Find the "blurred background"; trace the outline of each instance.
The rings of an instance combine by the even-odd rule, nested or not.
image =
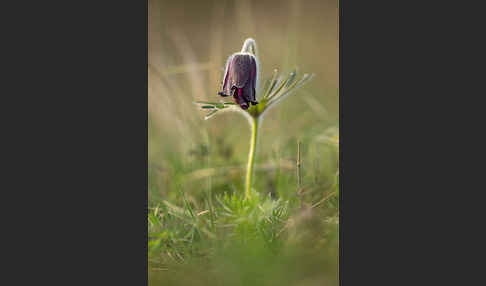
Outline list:
[[[254,188],[260,193],[293,202],[299,200],[296,194],[297,182],[295,164],[298,140],[302,142],[302,173],[306,204],[315,204],[337,188],[338,169],[339,85],[338,1],[285,0],[279,1],[257,0],[235,1],[181,0],[177,1],[149,0],[148,46],[149,154],[149,207],[159,206],[163,200],[178,202],[182,189],[190,203],[199,208],[204,197],[229,192],[243,192],[245,170],[248,154],[250,131],[245,118],[235,113],[220,114],[208,120],[204,120],[204,114],[192,102],[196,100],[218,101],[226,60],[231,54],[240,50],[245,39],[252,36],[257,42],[262,83],[276,69],[286,74],[296,67],[299,74],[316,73],[315,78],[267,114],[261,128],[256,164]],[[337,285],[337,241],[330,258],[311,257],[313,251],[302,251],[281,260],[295,264],[294,259],[302,259],[316,267],[315,273],[298,285]],[[338,217],[337,207],[338,199],[326,201],[320,214],[323,221]],[[162,281],[169,285],[167,275],[154,266],[148,271],[152,281]],[[319,276],[326,264],[333,278]],[[274,270],[289,272],[294,267],[282,262],[283,268]],[[186,285],[207,285],[200,280],[197,284],[188,281]],[[240,285],[233,281],[226,285]],[[324,226],[322,233],[330,231]]]

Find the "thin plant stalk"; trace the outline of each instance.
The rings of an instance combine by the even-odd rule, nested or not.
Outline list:
[[[297,162],[296,162],[298,182],[298,188],[297,193],[299,197],[300,203],[300,207],[303,208],[302,186],[301,169],[301,143],[299,139],[298,143]]]
[[[223,81],[222,91],[218,92],[220,96],[225,97],[233,95],[235,102],[218,102],[198,101],[194,102],[199,105],[201,109],[208,111],[204,119],[212,118],[216,113],[220,114],[226,111],[233,111],[241,113],[248,119],[251,130],[251,135],[245,184],[245,199],[249,199],[251,196],[255,159],[258,140],[259,125],[261,124],[265,114],[273,107],[277,106],[282,100],[306,82],[308,82],[314,75],[304,74],[300,80],[296,80],[296,69],[287,76],[277,76],[277,70],[275,70],[272,78],[267,80],[265,84],[265,88],[260,89],[259,64],[256,42],[251,38],[247,38],[244,43],[240,53],[235,53],[228,58],[226,65],[225,75]],[[299,193],[301,193],[300,156],[299,156],[298,168],[299,170]],[[241,96],[244,89],[247,97]],[[226,84],[231,81],[232,87]],[[240,64],[231,64],[238,61]],[[234,92],[236,87],[238,93]],[[249,53],[252,57],[247,57]],[[299,153],[300,155],[300,143],[299,145]],[[238,87],[234,84],[239,83]]]
[[[251,195],[251,189],[253,173],[253,168],[254,166],[258,135],[259,125],[259,121],[258,117],[251,117],[251,132],[250,145],[248,161],[246,177],[245,194],[245,199],[249,199]]]

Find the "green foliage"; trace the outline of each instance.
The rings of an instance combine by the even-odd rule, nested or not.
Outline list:
[[[180,196],[179,206],[165,201],[159,206],[151,208],[148,216],[149,226],[149,285],[294,285],[300,281],[323,281],[330,285],[337,285],[338,227],[337,209],[324,204],[314,208],[308,206],[302,209],[287,201],[254,192],[249,200],[239,193],[226,193],[214,196],[215,205],[207,198],[201,207],[206,210],[196,209],[183,192]]]
[[[278,247],[278,241],[276,238],[278,233],[282,228],[288,216],[288,202],[280,199],[274,200],[268,195],[263,200],[258,192],[253,191],[249,199],[244,199],[244,196],[236,194],[230,195],[226,194],[221,197],[216,198],[221,206],[218,216],[218,224],[226,226],[230,226],[232,231],[230,236],[239,242],[244,243],[254,240],[260,240],[266,245],[272,248]]]
[[[218,112],[223,110],[246,113],[246,112],[252,116],[257,117],[264,114],[266,111],[275,106],[288,96],[308,82],[316,75],[312,74],[304,74],[300,80],[296,80],[297,76],[297,70],[292,71],[286,76],[281,75],[277,77],[278,71],[274,69],[274,73],[272,77],[267,79],[263,88],[257,93],[257,97],[259,100],[259,104],[252,106],[246,111],[243,110],[233,102],[219,102],[197,101],[193,102],[196,104],[203,110],[210,110],[205,117],[206,120],[210,118]]]
[[[167,201],[151,209],[148,215],[149,237],[149,253],[156,254],[164,252],[170,257],[176,256],[182,259],[189,254],[201,254],[198,243],[205,241],[216,240],[227,241],[234,243],[244,244],[254,241],[258,241],[274,249],[278,246],[277,234],[281,231],[288,217],[288,202],[280,199],[275,200],[268,196],[262,199],[259,193],[255,192],[250,199],[244,199],[244,196],[226,193],[215,197],[217,204],[215,208],[208,199],[204,203],[205,210],[196,210],[188,201],[185,194],[181,194],[183,206],[177,206]]]
[[[155,114],[164,119],[158,122],[166,128],[160,131],[151,125],[149,137],[153,151],[149,155],[149,212],[147,217],[149,230],[149,285],[338,285],[339,199],[339,141],[337,124],[326,117],[327,112],[318,99],[322,90],[316,88],[311,94],[302,89],[288,107],[283,103],[277,111],[267,117],[267,112],[312,79],[314,74],[299,75],[296,69],[286,75],[279,75],[276,69],[257,93],[258,104],[245,111],[232,102],[191,101],[206,113],[204,119],[229,111],[236,111],[246,116],[252,128],[249,133],[243,119],[229,116],[225,120],[215,119],[209,125],[194,117],[193,106],[184,101],[185,95],[177,92],[170,102],[179,102],[179,109],[175,103]],[[256,134],[257,121],[261,123],[264,115],[268,118],[262,127],[259,146],[267,147],[256,156],[256,136],[251,136],[250,153],[255,160],[248,160],[248,133]],[[295,164],[297,140],[302,142],[302,188],[298,187]],[[174,78],[166,78],[171,90],[178,90]],[[256,53],[256,47],[249,46],[248,51]],[[246,181],[253,174],[254,181]]]

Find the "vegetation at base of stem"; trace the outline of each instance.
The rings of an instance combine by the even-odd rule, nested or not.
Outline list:
[[[337,41],[333,41],[336,27],[326,28],[336,11],[327,12],[328,4],[322,7],[319,1],[304,5],[294,1],[281,2],[290,12],[263,18],[266,13],[256,6],[248,7],[249,1],[240,1],[235,5],[199,5],[196,14],[180,22],[163,3],[152,0],[149,21],[149,79],[148,158],[149,162],[148,265],[149,285],[182,285],[186,286],[227,285],[239,286],[248,285],[338,285],[339,217],[338,90]],[[258,104],[243,110],[233,102],[233,97],[218,97],[224,70],[224,59],[234,51],[240,51],[242,37],[252,32],[257,41],[261,59],[258,71],[260,85],[256,85],[255,93]],[[247,124],[255,117],[259,119],[260,128],[256,143],[249,194],[246,189],[251,130]],[[308,41],[313,32],[304,26],[311,22],[291,20],[315,11],[325,20],[320,27],[320,34]],[[301,141],[301,188],[296,170],[297,139]],[[228,33],[227,26],[220,23],[235,20],[242,30]],[[257,23],[273,23],[264,29],[251,30],[253,16]],[[206,25],[200,22],[203,11],[210,15],[212,24]],[[158,14],[173,27],[169,33],[158,19]],[[318,74],[314,81],[311,74],[304,75],[308,70]],[[302,209],[296,191],[301,189]],[[173,2],[183,11],[188,6]],[[301,69],[291,69],[298,64]],[[207,36],[209,41],[200,41]]]

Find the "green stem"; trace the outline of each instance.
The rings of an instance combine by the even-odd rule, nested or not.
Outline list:
[[[251,133],[252,131],[251,137],[249,154],[248,161],[246,179],[246,183],[245,198],[248,199],[250,198],[253,172],[254,161],[255,157],[257,140],[259,126],[259,122],[258,118],[252,117],[251,122]]]

